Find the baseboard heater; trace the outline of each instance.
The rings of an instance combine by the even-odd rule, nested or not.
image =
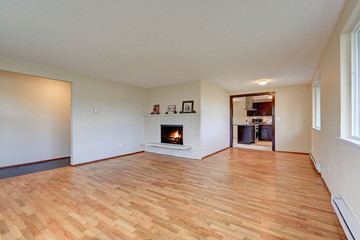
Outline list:
[[[360,240],[360,227],[353,215],[340,195],[333,195],[332,198],[332,205],[338,217],[344,231],[346,235],[349,240]]]
[[[309,153],[313,163],[316,169],[320,174],[321,172],[321,167],[320,163],[316,162],[316,161],[312,153],[311,152]]]

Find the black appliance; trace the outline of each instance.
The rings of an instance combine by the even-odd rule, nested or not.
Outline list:
[[[254,118],[253,120],[252,118],[252,123],[255,124],[262,124],[263,122],[262,118]]]
[[[254,118],[253,120],[252,118],[252,122],[254,125],[254,143],[258,142],[259,140],[260,135],[258,134],[260,134],[259,131],[259,125],[263,123],[263,122],[262,118]]]

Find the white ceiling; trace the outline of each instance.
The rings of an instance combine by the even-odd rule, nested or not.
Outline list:
[[[211,81],[228,90],[234,91],[256,88],[256,80],[265,78],[270,80],[269,87],[309,83],[344,3],[344,0],[155,0],[104,0],[100,1],[70,0],[55,1],[43,0],[0,0],[0,55],[49,65],[96,77],[143,87],[150,87],[185,81],[202,79]]]

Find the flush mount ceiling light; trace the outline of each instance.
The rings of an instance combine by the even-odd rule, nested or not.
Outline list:
[[[258,84],[262,86],[267,84],[268,82],[268,80],[267,79],[264,79],[257,81]]]

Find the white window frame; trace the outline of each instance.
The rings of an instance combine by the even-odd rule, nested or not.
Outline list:
[[[360,65],[359,67],[360,61],[360,21],[353,31],[351,35],[351,66],[352,70],[351,91],[351,122],[352,120],[351,129],[351,137],[357,140],[360,140]]]
[[[319,74],[313,85],[313,128],[317,130],[321,130],[321,74]]]
[[[360,31],[360,2],[358,2],[354,8],[345,25],[340,36],[340,68],[341,72],[340,79],[340,102],[341,106],[340,111],[341,112],[340,119],[341,126],[338,140],[345,145],[357,151],[360,151],[360,108],[360,68],[359,64],[360,60],[360,44],[359,40],[360,36],[359,29]]]

